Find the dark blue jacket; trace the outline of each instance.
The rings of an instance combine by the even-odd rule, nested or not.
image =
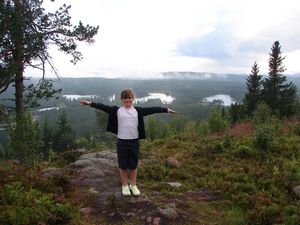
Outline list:
[[[107,131],[117,134],[118,128],[117,110],[120,108],[117,106],[110,106],[100,103],[96,103],[92,102],[90,106],[108,113]],[[158,113],[165,113],[169,112],[167,108],[159,107],[133,107],[137,110],[138,116],[138,127],[139,139],[145,139],[145,130],[144,121],[143,117],[151,114]]]

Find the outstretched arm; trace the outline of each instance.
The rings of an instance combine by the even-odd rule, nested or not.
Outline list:
[[[86,105],[90,106],[91,105],[91,101],[81,100],[78,102],[82,105]]]
[[[178,114],[180,113],[172,109],[168,108],[167,111],[169,113]]]
[[[176,114],[179,113],[169,108],[157,107],[141,107],[141,111],[143,116],[145,116],[157,113],[174,113]]]
[[[87,105],[93,107],[97,109],[99,109],[107,113],[109,113],[113,112],[114,107],[113,106],[109,106],[101,103],[96,103],[89,101],[84,100],[80,100],[79,103],[82,105]]]

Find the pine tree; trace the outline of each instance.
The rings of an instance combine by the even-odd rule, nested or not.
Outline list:
[[[77,43],[81,41],[91,43],[99,28],[88,25],[84,26],[81,21],[77,26],[72,26],[69,12],[70,6],[64,5],[54,12],[47,12],[43,7],[43,0],[0,0],[0,93],[5,92],[12,83],[15,88],[15,106],[17,130],[20,144],[19,147],[20,151],[24,150],[23,146],[26,142],[26,124],[25,101],[24,71],[26,67],[32,67],[41,70],[41,75],[43,82],[39,82],[36,88],[30,87],[37,96],[41,97],[41,95],[48,97],[49,91],[44,92],[40,90],[52,88],[50,83],[45,81],[45,65],[49,65],[55,72],[55,68],[51,62],[51,57],[49,50],[51,45],[57,46],[59,50],[72,56],[71,62],[75,63],[81,60],[82,56],[78,49]],[[19,158],[23,161],[27,158]],[[20,155],[26,156],[25,152]]]
[[[49,125],[47,115],[46,115],[43,126],[42,135],[42,140],[43,144],[42,151],[44,157],[47,158],[48,158],[48,152],[52,149],[53,139],[53,133],[52,129]]]
[[[281,47],[279,41],[275,41],[271,49],[269,61],[269,69],[268,78],[266,78],[263,84],[264,89],[263,90],[263,100],[271,109],[273,114],[278,113],[280,117],[288,117],[295,113],[297,100],[296,92],[297,92],[296,86],[292,82],[288,83],[286,82],[286,78],[283,74],[286,69],[282,61],[286,58],[281,56],[282,52],[281,51]]]
[[[74,132],[69,124],[69,122],[67,118],[67,115],[65,111],[64,110],[58,122],[58,127],[56,132],[54,138],[53,148],[55,151],[62,152],[66,150],[70,150],[74,145],[75,141],[75,136]]]
[[[245,95],[244,100],[243,98],[243,103],[246,109],[246,113],[249,115],[252,115],[253,111],[256,109],[257,105],[261,100],[261,95],[263,80],[262,82],[262,77],[263,76],[259,75],[259,68],[256,61],[252,67],[250,75],[246,78],[247,91],[248,91]]]

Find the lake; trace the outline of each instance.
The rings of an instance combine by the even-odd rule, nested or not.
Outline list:
[[[219,94],[217,95],[206,97],[202,100],[205,102],[211,102],[219,100],[223,102],[222,105],[226,106],[230,106],[230,105],[235,103],[234,99],[232,99],[230,95]]]

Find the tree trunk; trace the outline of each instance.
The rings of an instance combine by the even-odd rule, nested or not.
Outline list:
[[[16,20],[18,21],[15,28],[16,29],[15,46],[15,56],[14,60],[17,68],[15,76],[15,95],[16,117],[16,134],[18,134],[19,143],[18,150],[19,155],[18,156],[21,161],[25,160],[24,148],[25,142],[25,125],[26,121],[25,120],[24,97],[24,79],[23,75],[24,69],[24,61],[23,40],[22,21],[21,4],[21,0],[14,0],[15,5],[16,13],[19,18]]]

